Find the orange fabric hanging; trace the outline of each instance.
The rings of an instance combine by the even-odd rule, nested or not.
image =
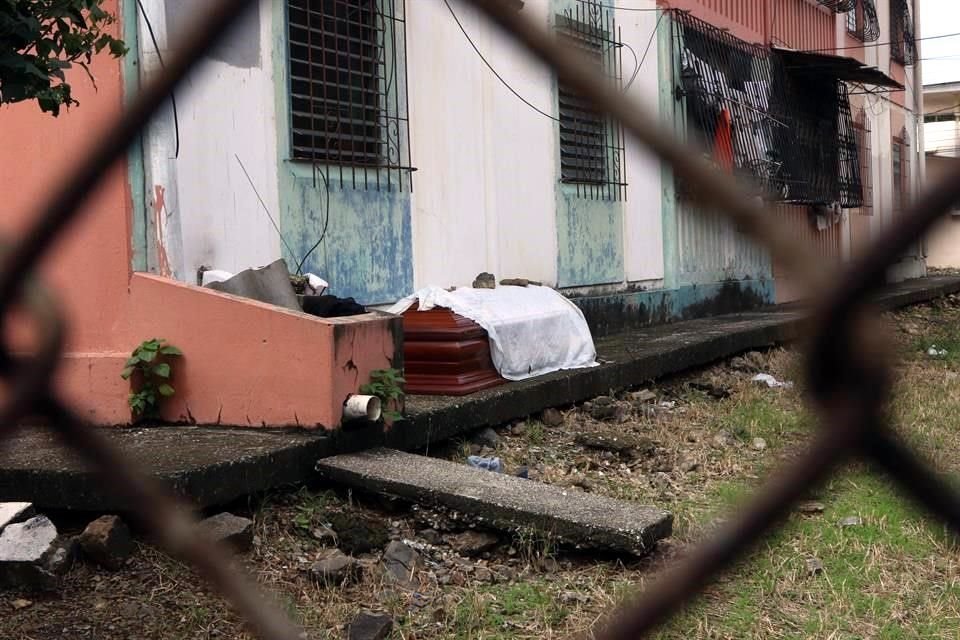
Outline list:
[[[714,159],[719,167],[729,173],[733,173],[734,165],[733,140],[732,128],[733,124],[729,110],[724,107],[719,114],[715,136],[714,145]]]

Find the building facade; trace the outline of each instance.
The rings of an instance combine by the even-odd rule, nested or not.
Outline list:
[[[178,91],[113,176],[71,250],[56,257],[54,269],[66,277],[84,273],[69,305],[79,332],[70,347],[78,363],[63,376],[97,422],[120,422],[124,409],[102,410],[126,391],[112,371],[133,341],[159,334],[183,345],[193,373],[174,416],[198,422],[336,425],[341,398],[362,383],[369,370],[394,362],[394,343],[388,324],[323,326],[329,340],[312,355],[299,352],[315,326],[293,314],[278,321],[266,310],[194,286],[202,268],[238,271],[285,258],[292,271],[314,272],[330,282],[331,292],[372,306],[387,305],[423,286],[469,285],[479,272],[537,280],[558,288],[580,305],[597,334],[641,324],[751,308],[797,298],[790,276],[726,219],[691,204],[692,185],[679,184],[671,172],[462,0],[277,0],[259,5]],[[922,111],[912,0],[619,0],[514,0],[515,9],[572,45],[604,76],[770,203],[779,219],[828,261],[848,260],[897,215],[914,194],[922,173],[917,113]],[[130,96],[157,74],[197,12],[188,0],[107,0],[131,52],[122,62],[96,59],[97,92],[82,83],[81,105],[55,122],[24,105],[0,110],[0,124],[19,144],[0,151],[0,163],[8,167],[44,164],[43,149],[69,130],[102,131]],[[262,344],[252,355],[226,357],[198,326],[216,333],[224,322],[231,327],[231,345]],[[324,396],[323,411],[312,410],[293,381],[312,378],[337,389]],[[2,179],[29,195],[43,190],[37,174],[11,169]],[[890,271],[897,279],[925,273],[919,246]],[[277,381],[244,373],[252,358],[261,368],[275,362],[288,373]],[[91,261],[90,246],[110,246],[110,257]],[[202,399],[200,389],[229,388],[211,400]],[[369,342],[358,352],[349,332]],[[181,317],[192,317],[190,328],[176,328]]]

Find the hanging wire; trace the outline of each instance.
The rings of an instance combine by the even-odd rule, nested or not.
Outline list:
[[[152,24],[141,0],[137,0],[137,5],[144,19],[161,68],[165,68],[164,62]],[[179,122],[177,104],[175,94],[171,91],[170,96],[171,103],[175,137],[175,159],[179,157],[180,143]]]

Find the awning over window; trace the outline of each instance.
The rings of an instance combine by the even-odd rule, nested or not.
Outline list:
[[[865,65],[854,58],[823,53],[813,52],[807,52],[777,47],[772,48],[780,56],[787,71],[797,74],[808,74],[821,76],[832,76],[842,81],[853,82],[880,87],[886,87],[903,91],[904,86],[877,68]]]

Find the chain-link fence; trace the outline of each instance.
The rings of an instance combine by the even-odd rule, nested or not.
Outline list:
[[[821,428],[806,451],[768,481],[741,513],[670,570],[636,602],[628,604],[599,635],[609,640],[641,637],[698,594],[699,589],[746,552],[790,511],[792,505],[845,461],[858,456],[870,460],[893,477],[907,494],[960,533],[960,496],[895,436],[883,407],[890,389],[890,357],[866,298],[884,281],[885,270],[943,214],[960,200],[960,175],[954,175],[931,187],[897,223],[880,234],[870,249],[841,273],[826,271],[816,256],[776,223],[776,218],[726,176],[713,169],[697,150],[675,141],[643,107],[629,100],[541,27],[532,24],[516,10],[516,0],[468,0],[554,70],[566,85],[612,117],[670,166],[680,179],[699,185],[694,196],[733,219],[743,231],[764,245],[816,297],[811,321],[807,371],[812,400]],[[0,436],[10,437],[27,417],[44,417],[67,445],[100,470],[104,478],[166,549],[191,564],[245,616],[255,633],[264,638],[293,640],[305,636],[243,576],[233,568],[226,552],[195,534],[191,512],[136,469],[95,430],[83,422],[55,393],[50,380],[62,352],[65,320],[53,297],[33,275],[39,260],[68,226],[105,172],[125,151],[178,83],[255,0],[218,0],[207,7],[162,73],[141,92],[108,137],[101,139],[72,176],[35,212],[33,225],[16,244],[7,246],[0,275],[0,314],[9,319],[12,307],[22,307],[32,315],[39,337],[32,356],[15,355],[5,344],[0,350],[0,362],[6,385],[6,405],[0,412]]]

